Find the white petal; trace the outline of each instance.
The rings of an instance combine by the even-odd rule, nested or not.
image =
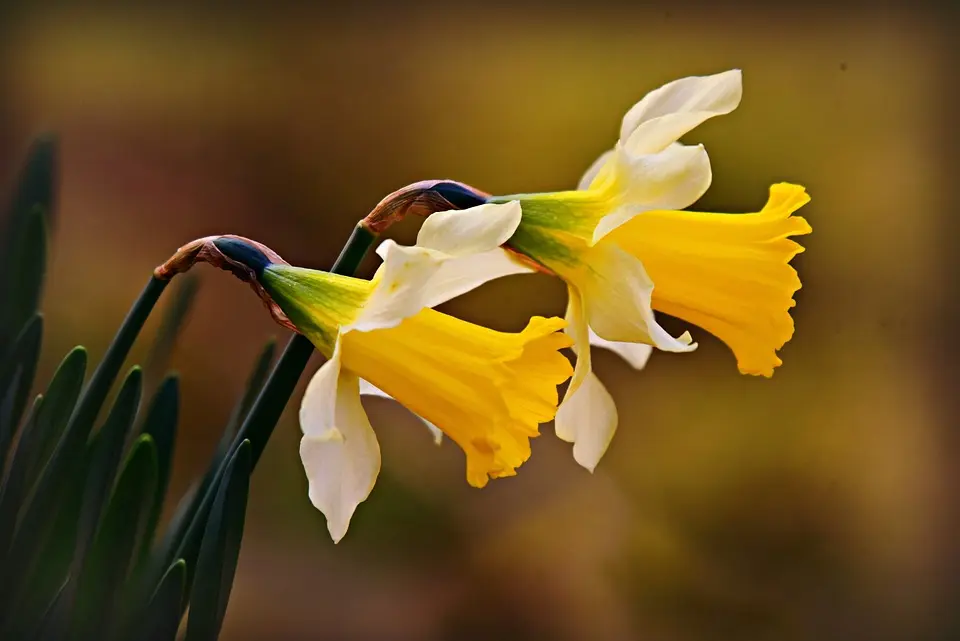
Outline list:
[[[610,350],[617,354],[629,363],[634,369],[639,370],[644,368],[653,350],[652,346],[641,343],[636,343],[609,341],[599,336],[591,329],[589,339],[590,345]]]
[[[425,307],[433,307],[470,291],[490,281],[505,276],[528,273],[535,273],[534,269],[520,262],[507,250],[497,247],[485,252],[448,259],[439,265],[429,282],[425,284],[422,293]]]
[[[621,129],[620,142],[635,154],[657,153],[709,118],[731,112],[738,106],[742,95],[742,73],[736,69],[709,76],[684,78],[670,83],[648,94],[625,114]]]
[[[309,384],[300,410],[301,424],[304,434],[300,446],[301,459],[308,479],[309,497],[313,505],[325,515],[330,536],[337,543],[344,535],[357,506],[369,496],[378,475],[381,463],[379,444],[360,402],[359,379],[351,373],[339,370],[339,340],[334,356],[325,366],[335,364],[325,372],[319,372]],[[339,371],[335,377],[329,374],[334,371]]]
[[[558,438],[574,444],[573,455],[578,463],[592,472],[607,448],[616,430],[618,420],[616,408],[612,398],[591,370],[589,330],[584,316],[580,292],[570,286],[567,314],[567,327],[565,331],[573,338],[577,360],[573,377],[555,418],[555,427]]]
[[[485,204],[467,209],[438,212],[427,217],[418,234],[417,245],[455,256],[482,253],[496,248],[504,243],[513,235],[520,223],[522,215],[519,200],[498,204]]]
[[[586,171],[580,181],[577,188],[579,190],[585,190],[589,189],[594,180],[605,166],[609,163],[614,153],[614,150],[608,150],[601,155]]]
[[[386,240],[376,250],[385,259],[373,279],[376,285],[356,320],[349,326],[342,329],[344,333],[351,331],[369,331],[396,326],[406,318],[416,314],[428,306],[424,288],[434,276],[440,265],[448,259],[447,255],[426,248],[401,246],[390,240]]]
[[[508,275],[535,272],[532,268],[512,258],[509,252],[497,246],[481,253],[453,256],[429,248],[400,246],[388,239],[377,249],[384,257],[384,262],[373,279],[377,284],[357,319],[342,331],[368,331],[391,327],[426,308],[431,308],[474,289],[487,282]]]
[[[577,463],[592,472],[606,451],[615,433],[618,422],[617,410],[612,397],[594,373],[590,372],[585,377],[579,388],[565,399],[555,418],[559,435],[562,427],[564,433],[571,433],[572,438],[563,440],[573,441],[573,456]]]
[[[613,243],[607,242],[593,247],[586,259],[591,266],[588,277],[581,284],[584,308],[590,327],[601,337],[611,341],[651,344],[664,351],[687,352],[696,348],[687,331],[679,338],[673,338],[656,321],[651,303],[654,284],[645,270],[640,260],[626,252]]]
[[[336,405],[339,379],[341,371],[341,343],[339,337],[335,343],[333,355],[323,364],[310,380],[302,400],[299,414],[301,430],[305,435],[309,435],[322,437],[335,428],[336,418]]]
[[[658,154],[634,156],[618,146],[615,153],[613,171],[617,172],[615,183],[621,204],[610,214],[601,219],[594,231],[592,243],[599,242],[603,237],[642,212],[657,209],[679,210],[688,207],[701,197],[709,187],[712,177],[709,159],[703,145],[689,146],[676,144],[670,146]]]
[[[395,401],[397,400],[368,381],[360,378],[360,394],[363,395],[375,396]],[[418,415],[414,414],[427,428],[430,432],[436,445],[442,444],[443,433],[440,429],[430,422]]]

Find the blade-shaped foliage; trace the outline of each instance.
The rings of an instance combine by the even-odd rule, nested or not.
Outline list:
[[[11,484],[10,479],[14,475],[21,476],[19,470],[24,466],[11,466],[8,476],[0,486],[0,550],[6,550],[9,545],[14,530],[20,499],[18,489],[20,484],[15,481]],[[44,395],[38,395],[25,422],[23,432],[27,434],[36,432],[36,425],[44,404]]]
[[[0,550],[5,550],[12,534],[18,511],[60,436],[73,410],[81,390],[87,362],[87,352],[81,347],[76,347],[66,356],[56,371],[43,397],[43,401],[37,409],[33,420],[26,423],[10,461],[10,469],[0,491]]]
[[[106,629],[121,596],[120,589],[131,568],[135,552],[145,534],[155,495],[157,476],[157,451],[151,435],[144,434],[135,441],[126,459],[90,550],[83,560],[83,566],[78,576],[76,600],[71,619],[71,638],[80,641],[97,636],[97,631]]]
[[[62,621],[60,618],[62,611],[62,598],[65,594],[67,582],[65,580],[56,591],[52,599],[44,610],[40,618],[33,631],[26,631],[17,637],[33,641],[45,641],[56,638],[59,633],[62,626]]]
[[[28,504],[23,508],[10,546],[0,567],[0,618],[13,601],[9,596],[21,592],[32,567],[45,551],[42,546],[43,538],[36,535],[50,527],[50,515],[60,512],[68,491],[81,485],[84,477],[83,460],[77,453],[85,450],[92,425],[135,339],[166,286],[165,282],[152,277],[127,316],[94,373],[53,452],[41,473]]]
[[[218,478],[217,473],[225,463],[237,428],[242,422],[258,395],[270,370],[270,366],[275,350],[275,341],[271,338],[263,348],[252,371],[241,399],[235,406],[211,462],[199,486],[193,489],[188,501],[186,496],[178,505],[175,518],[171,520],[156,548],[152,551],[139,575],[142,582],[140,590],[148,590],[158,579],[158,575],[175,558],[181,555],[183,542],[201,504],[201,500]],[[196,538],[194,551],[199,551],[199,537]]]
[[[27,158],[16,181],[9,207],[5,219],[5,225],[8,238],[16,236],[12,233],[21,224],[23,216],[38,205],[48,214],[54,212],[55,183],[57,178],[58,142],[55,136],[47,134],[36,138],[27,154]]]
[[[174,641],[180,623],[185,591],[187,570],[185,561],[179,558],[165,573],[148,605],[145,616],[138,626],[138,635],[132,638],[142,639],[146,641]]]
[[[0,225],[0,300],[4,303],[0,308],[0,354],[5,353],[11,341],[29,316],[36,311],[36,302],[39,298],[45,264],[44,214],[48,224],[52,222],[54,191],[58,150],[55,138],[47,136],[37,139],[33,145],[13,190],[11,202]]]
[[[5,463],[12,440],[28,400],[33,383],[41,347],[43,327],[42,317],[35,314],[26,324],[16,340],[12,350],[0,371],[0,478],[4,477]]]
[[[82,567],[89,546],[94,536],[119,468],[127,435],[132,430],[139,406],[142,387],[142,373],[140,368],[134,366],[126,377],[115,402],[103,426],[97,434],[94,443],[93,457],[85,479],[85,489],[77,538],[76,554],[73,566],[75,574]]]
[[[3,324],[14,332],[26,323],[30,317],[37,313],[42,292],[46,266],[46,233],[43,213],[39,208],[30,212],[26,217],[16,236],[8,260],[8,282],[4,299],[4,304],[0,311],[4,317]]]
[[[187,624],[186,641],[214,641],[218,638],[234,578],[242,540],[251,469],[250,442],[245,439],[234,451],[216,496],[204,534],[198,559],[191,600],[191,609]]]
[[[143,425],[143,433],[151,436],[156,447],[158,470],[154,497],[146,531],[151,538],[142,542],[147,546],[153,543],[152,536],[156,529],[163,506],[168,487],[175,445],[180,398],[179,379],[176,375],[169,375],[163,382],[154,396],[147,411]]]
[[[57,641],[150,639],[173,641],[189,600],[188,641],[218,638],[238,561],[251,474],[314,348],[303,336],[295,335],[271,370],[276,345],[267,344],[229,421],[208,470],[181,501],[159,544],[149,554],[170,478],[180,400],[178,379],[163,374],[198,287],[194,277],[181,278],[149,354],[144,375],[135,369],[125,379],[99,432],[90,434],[132,346],[168,282],[151,277],[82,392],[87,354],[79,348],[66,357],[16,437],[31,392],[42,335],[42,322],[38,314],[46,259],[46,228],[52,220],[57,151],[55,139],[43,139],[35,145],[16,186],[6,220],[0,222],[0,639],[43,638]],[[335,273],[352,274],[376,236],[358,226],[334,266]],[[143,388],[151,402],[135,426]],[[124,447],[137,434],[126,459]]]
[[[32,533],[32,548],[25,549],[40,551],[31,557],[11,556],[2,569],[4,576],[9,577],[0,584],[0,639],[19,638],[23,631],[34,628],[56,593],[64,584],[76,546],[76,534],[79,522],[84,488],[83,483],[75,483],[67,488],[57,510],[47,515]],[[84,476],[92,455],[93,447],[84,446],[75,455],[80,476]],[[57,608],[58,620],[63,623],[63,608]]]

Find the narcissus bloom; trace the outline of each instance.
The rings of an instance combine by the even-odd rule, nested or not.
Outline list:
[[[386,240],[378,250],[384,261],[372,281],[263,261],[257,268],[257,280],[296,328],[329,358],[309,383],[299,412],[303,436],[299,452],[309,480],[310,501],[326,515],[329,531],[335,542],[344,535],[356,506],[370,494],[382,462],[377,439],[360,402],[361,381],[388,394],[456,442],[466,453],[468,483],[481,488],[492,478],[511,476],[530,455],[529,439],[538,435],[538,424],[554,419],[558,402],[557,386],[570,378],[573,368],[559,350],[571,345],[563,319],[534,317],[521,333],[498,332],[428,309],[470,287],[474,274],[523,270],[497,249],[519,224],[519,205],[487,206],[475,216],[429,219],[420,232],[421,248],[404,248]],[[218,240],[218,248],[232,258],[246,249]],[[245,255],[243,262],[249,266],[258,260]]]
[[[505,244],[506,253],[521,253],[541,269],[563,278],[569,289],[568,326],[578,358],[574,375],[556,419],[557,436],[574,443],[574,458],[592,470],[605,451],[617,426],[617,410],[608,392],[591,371],[590,344],[614,350],[639,369],[644,365],[652,347],[671,352],[686,352],[696,349],[689,332],[674,338],[657,323],[655,309],[699,325],[725,342],[733,352],[742,373],[769,376],[781,362],[776,353],[791,337],[795,328],[789,313],[800,280],[788,261],[803,248],[789,237],[810,233],[808,222],[792,214],[810,200],[803,187],[784,183],[772,185],[767,203],[757,213],[723,214],[682,211],[701,197],[711,183],[710,161],[702,145],[689,146],[677,142],[679,137],[710,118],[733,111],[741,100],[741,73],[736,70],[705,77],[691,77],[672,82],[648,94],[624,116],[618,143],[590,167],[576,191],[494,197],[474,191],[477,201],[491,203],[520,202],[522,220]],[[448,181],[434,190],[450,189]],[[462,185],[455,198],[463,200]]]

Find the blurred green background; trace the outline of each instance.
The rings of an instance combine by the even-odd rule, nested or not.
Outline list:
[[[355,223],[385,194],[416,179],[456,178],[493,193],[567,189],[615,138],[622,114],[649,90],[677,77],[743,68],[745,98],[736,113],[710,121],[684,139],[707,144],[715,182],[697,208],[746,212],[762,206],[768,185],[784,179],[806,185],[814,200],[802,212],[815,228],[796,264],[804,283],[794,315],[798,329],[773,380],[742,377],[724,345],[694,329],[701,349],[690,355],[656,354],[640,374],[608,353],[596,353],[594,366],[616,399],[622,422],[610,450],[593,475],[581,469],[547,425],[520,475],[475,491],[465,482],[463,454],[449,441],[437,449],[417,420],[383,400],[365,401],[381,442],[384,468],[373,494],[359,509],[346,539],[335,547],[308,499],[298,455],[297,396],[291,403],[254,477],[246,536],[223,639],[384,639],[907,640],[960,638],[956,489],[939,332],[951,304],[945,235],[951,227],[945,142],[948,20],[921,5],[822,9],[592,3],[560,6],[545,1],[512,6],[446,3],[407,7],[194,9],[7,7],[0,29],[0,171],[10,177],[34,133],[59,131],[63,154],[59,212],[45,310],[49,322],[41,384],[68,348],[83,343],[98,357],[152,269],[186,241],[209,234],[235,233],[261,240],[294,264],[327,269]],[[258,351],[269,334],[287,340],[244,284],[203,266],[199,299],[172,363],[183,374],[184,406],[172,491],[179,494],[206,463]],[[452,314],[501,329],[518,330],[531,314],[563,313],[565,295],[559,281],[531,275],[500,280],[442,307]],[[412,241],[418,224],[410,220],[390,231],[399,241]]]

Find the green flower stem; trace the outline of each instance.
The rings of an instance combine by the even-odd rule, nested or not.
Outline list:
[[[255,467],[266,445],[314,350],[309,340],[297,333],[290,340],[233,440],[230,452],[245,440],[249,440],[251,447],[251,466]],[[221,461],[215,479],[202,497],[198,497],[200,503],[177,551],[167,562],[180,558],[186,560],[188,573],[187,588],[188,593],[208,515],[230,457],[228,454]],[[330,271],[343,275],[353,275],[377,238],[375,234],[362,225],[357,225]],[[157,569],[164,572],[165,567]]]

